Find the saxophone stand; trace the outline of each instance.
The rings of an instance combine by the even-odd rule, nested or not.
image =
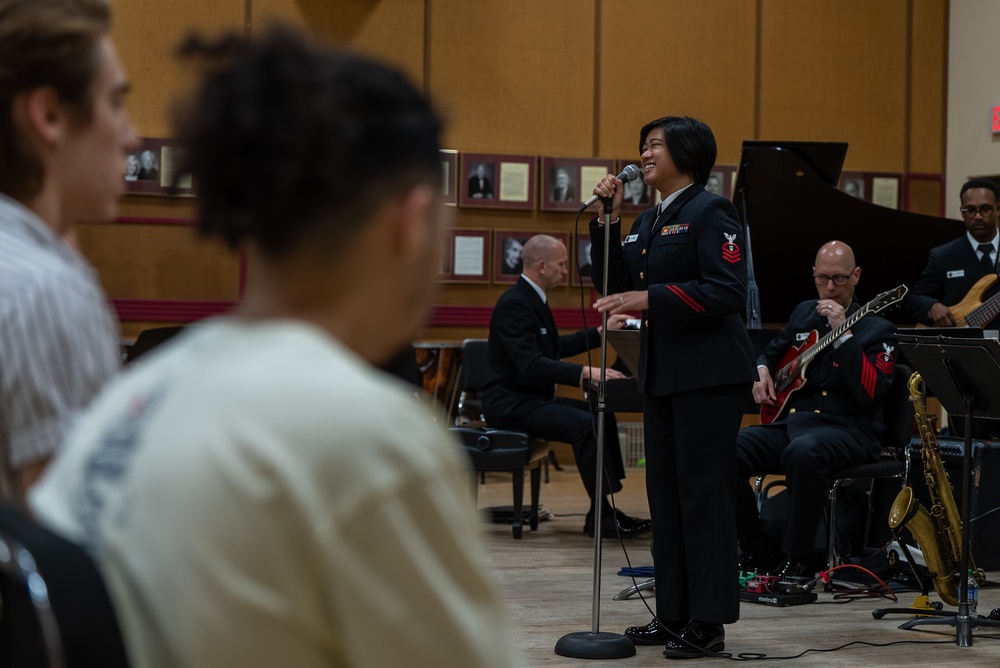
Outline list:
[[[604,461],[606,397],[607,343],[608,317],[606,311],[602,316],[600,353],[601,357],[601,369],[597,395],[597,457],[594,511],[594,547],[592,625],[591,631],[572,632],[561,637],[557,642],[554,649],[555,653],[567,657],[587,659],[607,659],[631,657],[637,653],[631,640],[626,635],[599,631],[602,548],[602,512]],[[603,287],[602,294],[606,296],[608,288],[608,270],[611,227],[612,201],[602,198],[604,209]]]
[[[1000,622],[981,615],[969,615],[968,574],[971,543],[970,509],[972,437],[972,415],[1000,420],[1000,342],[992,339],[968,339],[912,336],[905,339],[900,337],[899,346],[950,415],[965,415],[961,511],[962,523],[958,611],[949,613],[922,611],[918,614],[934,616],[906,621],[898,628],[907,629],[925,625],[950,625],[956,628],[956,644],[962,647],[973,646],[973,629],[980,626],[1000,627]]]

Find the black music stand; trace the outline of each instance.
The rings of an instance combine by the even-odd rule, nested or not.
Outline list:
[[[962,549],[960,563],[959,604],[957,612],[907,621],[898,628],[909,629],[917,626],[947,624],[956,627],[956,644],[965,647],[972,646],[972,630],[978,626],[1000,627],[1000,622],[981,615],[969,615],[968,590],[968,570],[971,545],[970,536],[970,510],[972,433],[971,424],[973,415],[991,419],[1000,419],[1000,342],[994,339],[974,339],[939,336],[904,336],[897,338],[900,348],[950,415],[965,416],[961,512],[962,522]]]

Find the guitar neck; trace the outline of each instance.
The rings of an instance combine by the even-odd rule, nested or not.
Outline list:
[[[780,376],[784,382],[790,382],[791,378],[795,375],[794,370],[803,368],[861,319],[872,312],[871,305],[867,304],[853,314],[847,317],[843,323],[822,337],[813,345],[799,355],[791,362],[781,369]]]
[[[966,326],[982,327],[992,321],[1000,312],[1000,293],[997,293],[985,300],[978,306],[968,312],[964,318]]]
[[[803,363],[809,362],[823,351],[827,347],[845,333],[861,319],[871,313],[870,305],[865,305],[853,314],[847,317],[843,323],[817,341],[817,343],[808,350],[803,353],[802,358]]]

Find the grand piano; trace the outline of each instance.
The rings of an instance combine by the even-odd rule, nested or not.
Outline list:
[[[871,204],[840,191],[836,188],[848,145],[842,142],[800,142],[744,141],[737,176],[733,200],[749,241],[748,266],[753,276],[747,310],[748,328],[757,330],[764,322],[782,326],[798,302],[817,296],[809,276],[816,251],[827,241],[838,239],[853,247],[862,274],[856,295],[861,304],[901,284],[913,286],[926,264],[931,248],[960,236],[966,229],[961,221],[897,210]],[[900,324],[911,322],[902,309],[897,308],[880,314]]]
[[[851,246],[863,271],[856,295],[861,304],[901,284],[914,285],[926,264],[931,248],[960,236],[966,229],[961,221],[891,209],[869,203],[842,192],[837,187],[848,145],[843,142],[744,141],[732,198],[746,233],[746,253],[751,280],[745,317],[751,337],[758,355],[776,334],[799,302],[817,296],[810,274],[817,249],[834,238]],[[608,382],[607,396],[609,409],[641,411],[641,403],[635,403],[634,379]],[[879,314],[899,324],[913,324],[899,306]],[[747,412],[756,412],[756,407],[748,404]]]

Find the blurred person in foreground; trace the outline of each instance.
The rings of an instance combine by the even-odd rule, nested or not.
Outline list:
[[[101,397],[31,499],[37,514],[58,531],[89,546],[103,566],[135,666],[428,666],[513,666],[510,637],[486,572],[462,451],[402,382],[373,368],[390,360],[417,333],[431,302],[444,225],[439,150],[440,124],[427,100],[394,70],[362,57],[319,47],[297,32],[275,28],[257,42],[231,35],[211,44],[191,38],[182,50],[208,59],[209,72],[179,128],[187,163],[180,176],[192,174],[199,184],[198,230],[251,253],[254,265],[244,302],[233,314],[201,324],[165,345]]]
[[[75,417],[121,369],[117,324],[92,267],[69,245],[78,224],[113,221],[124,186],[123,167],[128,151],[138,147],[137,135],[123,103],[130,85],[109,34],[111,13],[103,0],[0,0],[0,497],[19,506],[62,443]]]

